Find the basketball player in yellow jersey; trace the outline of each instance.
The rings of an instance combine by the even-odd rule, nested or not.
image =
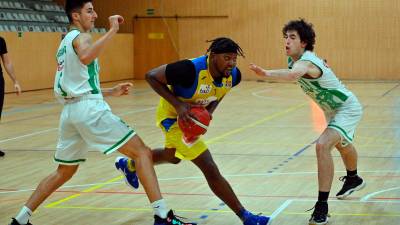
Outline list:
[[[269,217],[252,214],[243,207],[229,184],[221,174],[206,145],[201,138],[188,147],[182,140],[182,132],[177,124],[177,116],[189,121],[189,111],[192,105],[202,105],[212,114],[220,102],[230,89],[240,83],[241,79],[241,75],[240,71],[236,66],[237,55],[243,56],[243,52],[239,45],[229,38],[221,37],[213,40],[205,55],[193,59],[180,61],[158,67],[150,71],[146,75],[146,80],[157,93],[162,97],[158,106],[157,113],[157,124],[164,132],[166,139],[164,149],[157,149],[152,151],[154,164],[167,163],[177,164],[183,159],[192,161],[203,173],[212,191],[238,215],[245,225],[266,225],[270,221]],[[122,165],[130,165],[131,172],[134,173],[133,161],[129,161],[124,158],[117,158],[116,163],[116,168],[121,169]],[[135,187],[132,181],[131,187]]]

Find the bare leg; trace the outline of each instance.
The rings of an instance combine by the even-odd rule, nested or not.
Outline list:
[[[232,189],[230,185],[226,180],[220,173],[218,168],[213,159],[208,149],[198,157],[192,161],[203,173],[207,181],[209,186],[216,196],[218,197],[225,203],[238,215],[240,211],[243,207]]]
[[[126,143],[118,150],[123,154],[134,160],[137,173],[140,181],[144,188],[146,192],[150,202],[154,202],[161,199],[161,195],[159,186],[155,171],[154,171],[152,155],[151,150],[143,142],[137,134]]]
[[[175,153],[176,149],[171,148],[167,148],[163,149],[159,148],[157,149],[153,149],[152,151],[152,155],[154,164],[159,164],[168,163],[177,164],[181,161],[180,159],[175,157]]]
[[[32,211],[36,210],[39,205],[61,186],[65,183],[74,175],[78,168],[78,165],[59,165],[56,171],[51,174],[40,182],[36,189],[32,194],[25,205],[27,207]]]
[[[336,145],[337,150],[340,152],[341,156],[342,159],[346,168],[346,170],[351,171],[353,171],[357,169],[357,165],[358,155],[355,148],[353,144],[348,144],[347,146],[343,147],[342,147],[340,143]]]
[[[326,192],[330,191],[334,174],[334,165],[331,153],[333,147],[340,142],[341,138],[339,134],[335,129],[327,128],[321,135],[318,140],[316,144],[316,150],[318,165],[318,175],[319,191]]]

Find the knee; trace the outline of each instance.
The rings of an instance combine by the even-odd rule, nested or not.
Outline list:
[[[326,153],[330,151],[331,146],[329,146],[329,144],[325,142],[317,141],[316,146],[316,151],[317,155],[325,154]]]
[[[136,157],[141,158],[147,158],[151,160],[152,160],[152,153],[150,148],[146,146],[141,146],[143,147],[138,148],[136,152],[135,153]]]
[[[57,170],[56,173],[59,178],[66,181],[70,180],[72,177],[76,172],[78,168],[78,165],[74,166],[72,166],[60,165]]]
[[[216,164],[214,163],[207,163],[205,166],[205,168],[203,170],[204,173],[207,178],[216,179],[220,178],[221,177],[223,176],[221,175],[219,170]]]

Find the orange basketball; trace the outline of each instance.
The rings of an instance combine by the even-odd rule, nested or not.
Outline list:
[[[189,137],[194,137],[205,134],[207,131],[208,127],[210,123],[211,117],[208,111],[204,107],[196,106],[192,106],[190,110],[190,121],[186,122],[178,118],[178,124],[184,135],[184,136]]]

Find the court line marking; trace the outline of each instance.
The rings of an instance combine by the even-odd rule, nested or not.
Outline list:
[[[272,173],[259,173],[237,174],[224,174],[224,177],[244,177],[263,176],[268,177],[284,175],[287,176],[298,176],[316,174],[318,173],[315,171],[304,171],[302,172],[277,172],[270,174]],[[59,188],[59,189],[74,188],[93,186],[100,185],[106,185],[121,184],[125,182],[121,181],[119,182],[108,182],[92,183],[86,184],[70,185],[66,185]],[[189,176],[185,177],[178,177],[162,178],[158,178],[159,181],[172,181],[181,180],[200,179],[204,179],[204,176]],[[400,173],[400,171],[398,170],[378,170],[374,171],[359,171],[359,173]],[[23,192],[33,191],[37,188],[29,188],[31,189],[26,189],[7,191],[0,191],[0,194],[14,193]],[[343,173],[347,171],[345,171],[334,171],[334,173]],[[122,174],[120,177],[121,177],[122,180]]]
[[[151,208],[139,208],[131,207],[127,208],[121,207],[96,207],[90,206],[62,205],[63,206],[58,206],[48,207],[50,208],[54,208],[73,209],[78,209],[97,210],[101,210],[120,211],[153,211],[153,209]],[[213,210],[195,209],[174,209],[174,211],[183,212],[193,212],[200,213],[198,212],[218,213],[232,213],[233,215],[233,211],[229,210]]]
[[[56,100],[53,98],[50,99],[43,99],[44,102],[40,102],[34,103],[28,106],[22,107],[13,107],[9,109],[3,111],[3,115],[12,115],[18,113],[22,113],[35,111],[47,108],[51,108],[55,106],[59,106],[62,107],[62,104],[61,104]],[[144,88],[140,89],[134,89],[136,90],[130,92],[128,96],[135,96],[146,95],[150,93],[155,93],[152,89]],[[129,98],[125,98],[130,100],[132,100]]]
[[[290,200],[287,200],[279,207],[270,215],[271,220],[273,220],[283,211],[294,201],[292,199],[288,199]]]
[[[306,105],[306,103],[303,103],[289,108],[285,110],[275,113],[264,118],[256,121],[248,125],[235,129],[231,131],[218,136],[214,138],[209,139],[206,143],[211,143],[214,141],[224,138],[233,134],[238,133],[242,131],[273,119],[280,116],[284,115],[288,113],[296,110]],[[70,200],[80,196],[82,194],[75,194],[68,197],[64,198],[52,203],[50,203],[44,207],[46,208],[61,204],[61,203],[66,202]],[[85,190],[82,192],[90,192],[100,188],[104,186],[105,184],[104,185],[100,185],[87,189],[89,190]],[[121,177],[120,176],[107,181],[106,183],[110,181],[110,182],[115,180],[116,179],[121,179]]]
[[[91,192],[102,187],[107,185],[109,183],[115,182],[116,180],[120,180],[124,177],[122,175],[117,177],[116,177],[109,180],[102,184],[96,185],[87,189],[83,190],[82,192],[86,193]],[[48,204],[43,207],[47,208],[50,208],[58,205],[62,203],[78,197],[82,194],[75,194],[73,195],[72,195],[54,202]]]
[[[381,97],[385,97],[385,96],[395,89],[400,86],[400,83],[399,83],[384,93]]]
[[[209,140],[209,143],[211,143],[216,140],[229,136],[235,133],[237,133],[250,127],[256,126],[258,124],[265,122],[274,118],[281,115],[285,114],[298,108],[301,108],[298,106],[296,107],[292,107],[284,111],[265,118],[263,120],[259,121],[257,121],[247,126],[243,127],[240,128],[228,133]],[[69,200],[77,197],[81,195],[79,194],[75,194],[77,195],[73,195],[66,198],[64,200],[62,199],[56,202],[48,204],[47,206],[49,207],[53,204],[57,205]],[[86,190],[83,192],[90,192],[97,189],[102,188],[100,187],[93,187]],[[285,202],[283,205],[288,204],[280,212],[290,204]],[[306,104],[304,104],[299,105],[302,106]],[[126,113],[124,114],[128,114],[130,113]],[[279,209],[282,207],[278,208]]]
[[[212,138],[209,139],[205,141],[208,144],[216,142],[219,140],[231,135],[238,133],[249,128],[253,127],[271,120],[280,116],[281,116],[305,106],[306,104],[307,103],[304,103],[297,105],[284,110],[279,112],[273,113],[273,114],[256,121],[252,123],[248,124],[236,129],[230,131],[216,137]]]
[[[55,206],[50,208],[55,209],[73,209],[84,210],[107,211],[130,211],[135,212],[140,211],[144,211],[148,212],[153,210],[150,208],[137,208],[131,207],[127,208],[119,207],[98,207],[86,206],[66,205],[61,206]],[[371,216],[394,217],[400,217],[400,214],[392,213],[335,213],[331,213],[331,215],[344,216],[355,216],[362,217]],[[214,210],[192,209],[174,209],[175,211],[180,212],[192,212],[196,213],[201,212],[205,212],[217,214],[227,214],[225,213],[233,214],[233,211],[229,210]],[[284,212],[284,208],[285,210],[290,202],[291,203],[297,200],[293,199],[289,199],[277,209],[281,210],[279,214],[290,215],[309,215],[309,212]],[[260,212],[265,214],[269,214],[272,212]],[[274,214],[276,215],[272,220],[274,220],[278,214]],[[276,209],[272,216],[275,212],[279,212]],[[286,208],[283,207],[286,206]]]
[[[26,137],[33,136],[44,133],[51,131],[57,130],[59,128],[50,128],[52,129],[48,129],[36,132],[30,133],[25,135],[21,135],[13,138],[11,138],[0,140],[0,143],[2,143],[10,141],[15,140]]]
[[[400,189],[400,185],[399,187],[389,188],[390,189],[385,189],[371,193],[366,195],[359,200],[362,202],[364,202],[369,201],[367,200],[374,196],[382,193],[391,191],[395,190],[399,190]]]
[[[303,102],[304,100],[304,98],[298,99],[289,98],[282,96],[267,96],[261,95],[261,93],[273,91],[273,89],[271,88],[267,88],[260,90],[251,92],[252,96],[256,97],[257,98],[263,99],[271,101],[278,101],[283,102],[281,101],[290,102]]]
[[[0,143],[8,142],[9,141],[16,140],[22,138],[33,136],[44,133],[56,130],[58,130],[58,126],[57,128],[52,128],[44,130],[31,133],[23,135],[17,136],[13,138],[6,139],[0,140]],[[155,107],[149,107],[151,108],[147,108],[130,111],[118,114],[115,115],[119,116],[124,116],[130,114],[138,113],[148,111],[155,109]]]

